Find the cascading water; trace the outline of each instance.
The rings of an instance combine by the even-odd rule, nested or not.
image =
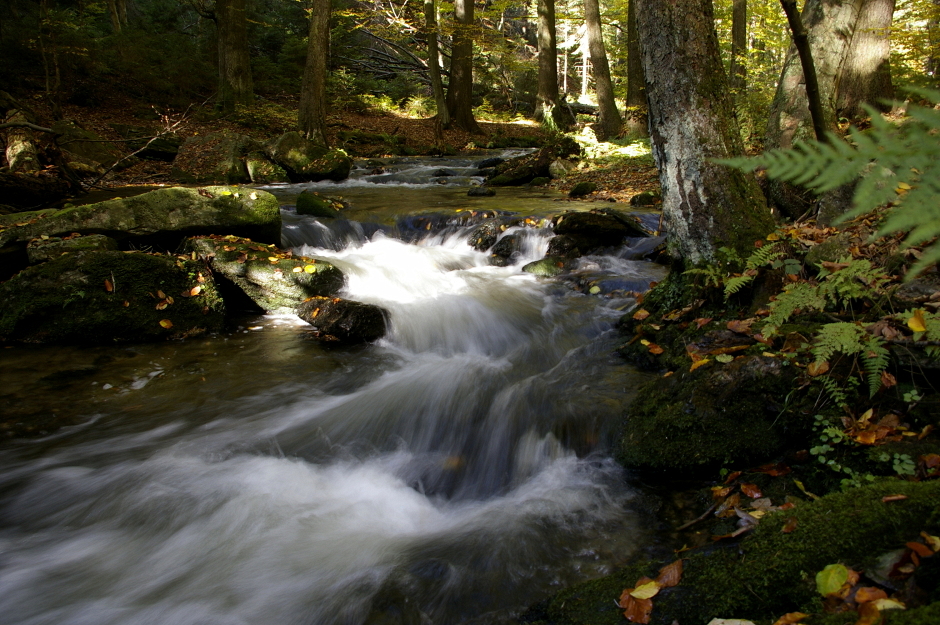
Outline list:
[[[45,438],[7,443],[0,452],[0,623],[49,624],[496,623],[563,586],[604,572],[635,550],[643,535],[629,509],[630,493],[614,463],[605,457],[620,414],[642,376],[611,357],[614,322],[631,299],[584,295],[564,283],[537,279],[519,268],[544,254],[548,230],[522,227],[526,241],[513,265],[498,268],[467,244],[468,227],[431,231],[411,244],[395,238],[389,229],[348,222],[326,225],[285,212],[285,237],[298,253],[328,259],[347,273],[347,298],[381,305],[390,312],[390,334],[375,345],[337,350],[312,342],[309,327],[290,317],[263,317],[233,334],[172,344],[78,350],[43,348],[7,350],[1,364],[18,375],[8,392],[19,400],[44,388],[72,394],[57,409],[76,411],[80,423]],[[647,263],[598,257],[585,260],[585,271],[612,271],[640,282],[659,279],[663,270]],[[42,357],[64,373],[50,380],[35,369]]]

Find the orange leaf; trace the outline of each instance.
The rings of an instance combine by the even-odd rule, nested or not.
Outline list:
[[[905,545],[914,552],[921,557],[929,557],[934,555],[934,551],[925,545],[921,543],[915,542],[909,542]]]
[[[791,471],[790,467],[781,463],[776,464],[766,464],[752,470],[755,472],[764,473],[774,477],[786,475],[790,473]]]
[[[799,612],[794,612],[786,614],[775,621],[774,625],[793,625],[808,617],[809,615]]]
[[[694,371],[698,368],[712,361],[707,358],[703,358],[700,360],[698,360],[692,364],[690,368],[690,372]]]
[[[829,369],[829,363],[826,361],[816,361],[807,365],[807,372],[810,376],[815,377],[826,373]]]
[[[860,604],[876,600],[877,599],[883,599],[888,597],[884,590],[874,587],[862,587],[857,590],[855,597],[855,601]]]
[[[877,440],[877,436],[876,432],[872,431],[863,431],[853,438],[857,442],[864,445],[874,445]]]
[[[859,618],[854,625],[880,625],[883,621],[883,617],[875,604],[871,603],[863,603],[858,607]]]
[[[700,329],[712,321],[712,318],[698,318],[694,320],[694,322],[698,328],[696,329]]]
[[[169,329],[173,327],[173,324],[171,320],[167,319],[162,319],[159,323],[160,326],[166,329]]]
[[[724,482],[725,484],[729,484],[738,478],[742,473],[742,471],[734,471],[728,475]]]
[[[727,322],[726,327],[733,332],[741,334],[748,334],[750,327],[756,320],[755,317],[743,320],[734,320]]]
[[[758,487],[754,484],[748,483],[742,483],[741,486],[742,492],[749,497],[755,499],[762,497],[762,493]]]
[[[727,486],[717,486],[712,488],[713,498],[718,499],[722,499],[731,493],[732,488]]]
[[[625,590],[626,598],[621,597],[620,607],[624,609],[623,615],[628,621],[645,625],[649,623],[653,605],[651,599],[637,599],[631,596]]]
[[[672,563],[663,567],[660,571],[655,581],[658,582],[661,587],[666,588],[676,586],[681,579],[683,570],[682,558]]]
[[[789,517],[786,521],[781,531],[786,534],[792,533],[796,529],[798,522],[796,517]]]
[[[155,306],[156,310],[163,310],[167,308],[168,304],[166,300],[164,300],[160,302]]]
[[[649,317],[650,313],[644,309],[641,308],[633,314],[632,318],[636,320],[641,321]]]
[[[648,349],[652,354],[657,355],[664,353],[664,349],[656,344],[651,343],[648,345]]]
[[[167,297],[166,296],[162,290],[157,290],[156,293],[156,297],[159,299],[164,299]]]
[[[106,291],[109,292],[113,292],[114,288],[112,283],[110,280],[106,279],[104,281],[104,286]]]
[[[882,386],[886,388],[890,388],[896,385],[897,383],[896,377],[886,371],[882,371],[881,376],[881,380]]]

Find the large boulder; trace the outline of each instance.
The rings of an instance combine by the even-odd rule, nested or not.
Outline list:
[[[142,159],[172,162],[178,154],[183,141],[181,137],[174,133],[162,133],[158,130],[135,126],[120,124],[114,124],[110,127],[125,140],[125,145],[132,151],[139,151],[136,156]]]
[[[604,209],[585,212],[566,211],[552,219],[552,226],[556,235],[550,242],[548,254],[567,257],[576,257],[600,248],[622,245],[628,237],[648,237],[649,233],[635,217],[612,210]]]
[[[120,240],[139,237],[167,239],[174,247],[186,236],[201,234],[232,234],[249,236],[259,241],[279,243],[281,223],[279,207],[275,197],[264,191],[223,186],[199,188],[166,188],[127,198],[119,198],[98,203],[66,208],[26,224],[9,228],[0,232],[0,247],[15,242],[25,242],[43,235],[52,236],[74,233],[85,234],[105,234]]]
[[[266,144],[266,153],[271,159],[285,170],[291,181],[296,182],[328,180],[339,181],[348,177],[353,165],[352,159],[345,151],[337,149],[331,150],[306,139],[297,132],[288,132]]]
[[[265,184],[289,181],[286,171],[280,166],[272,162],[262,151],[252,151],[247,156],[245,161],[248,174],[253,184]]]
[[[125,154],[112,143],[106,141],[98,134],[85,128],[75,121],[63,120],[52,125],[52,130],[59,135],[57,141],[72,168],[80,171],[101,170],[114,166],[119,169],[128,167],[136,162],[131,158],[124,159]]]
[[[338,298],[322,297],[314,297],[302,302],[295,311],[303,320],[317,328],[319,340],[349,344],[375,341],[387,333],[387,312],[378,306]]]
[[[65,237],[42,237],[32,240],[27,246],[27,253],[30,264],[34,265],[56,259],[64,254],[86,251],[105,250],[118,250],[117,240],[103,235],[71,236]]]
[[[191,336],[219,329],[224,321],[224,308],[209,271],[203,264],[189,259],[138,252],[100,251],[70,252],[25,270],[0,285],[0,301],[5,302],[0,312],[0,340],[8,341],[94,344],[161,340]]]
[[[580,146],[570,138],[565,137],[541,148],[535,153],[507,160],[496,167],[496,175],[488,180],[488,184],[492,186],[516,186],[530,183],[533,179],[541,177],[551,178],[550,166],[559,159],[580,154]]]
[[[273,245],[264,245],[251,240],[232,236],[209,236],[188,239],[184,249],[207,262],[220,282],[228,281],[250,298],[257,306],[268,312],[293,312],[302,301],[315,296],[332,296],[345,285],[345,277],[338,268],[324,260],[292,255],[279,249]]]
[[[318,193],[308,190],[304,190],[298,197],[296,201],[296,212],[300,215],[305,215],[322,218],[334,218],[339,216],[342,203],[332,198],[322,196]]]
[[[235,184],[252,182],[246,161],[249,154],[260,149],[260,144],[250,137],[228,131],[221,131],[208,134],[189,137],[184,141],[174,162],[173,177],[182,182],[191,183],[212,183]]]

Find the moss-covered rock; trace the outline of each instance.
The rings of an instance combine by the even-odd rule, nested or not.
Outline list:
[[[496,175],[489,180],[488,184],[492,186],[514,186],[526,184],[539,177],[551,177],[549,166],[558,159],[580,154],[580,146],[569,137],[563,137],[544,146],[535,153],[507,160],[495,168]]]
[[[288,182],[289,178],[285,170],[278,165],[270,161],[264,153],[259,151],[253,151],[248,154],[245,161],[247,170],[252,183],[257,184],[264,184],[280,182]]]
[[[654,598],[651,625],[669,625],[676,621],[685,625],[704,625],[714,618],[737,618],[769,623],[789,612],[822,613],[822,603],[815,589],[814,575],[829,564],[841,563],[863,572],[875,568],[878,558],[891,551],[904,548],[906,542],[916,540],[922,530],[936,535],[940,529],[940,481],[918,483],[888,480],[876,484],[826,496],[814,502],[806,502],[789,511],[773,513],[762,518],[757,528],[738,543],[721,544],[683,554],[684,572],[678,586],[664,589]],[[534,616],[553,625],[623,624],[624,618],[616,603],[623,590],[634,586],[641,575],[654,576],[666,562],[640,561],[607,577],[577,585],[561,592],[543,604]],[[908,612],[888,615],[888,623],[926,625],[939,613],[936,604]],[[882,499],[888,495],[905,495],[906,499],[886,503]],[[937,588],[926,588],[928,600],[936,602]],[[793,518],[796,528],[789,534],[781,530]],[[808,622],[835,625],[828,620],[815,618]],[[925,587],[934,582],[918,579]]]
[[[597,189],[597,183],[586,181],[582,181],[573,186],[570,190],[568,196],[572,198],[577,198],[584,197],[596,191]]]
[[[564,258],[553,256],[547,256],[539,260],[531,262],[523,266],[522,269],[525,272],[544,277],[552,277],[560,274],[566,271],[566,262]]]
[[[125,168],[135,163],[134,159],[121,160],[124,155],[114,144],[103,140],[101,136],[94,132],[86,129],[73,120],[62,120],[55,123],[52,128],[59,136],[57,140],[69,162],[75,161],[80,168],[82,164],[93,164],[103,168],[107,168],[121,161],[117,166]]]
[[[350,344],[375,341],[386,334],[388,312],[377,306],[338,298],[322,297],[314,297],[302,302],[295,311],[303,320],[317,328],[317,335],[320,340]]]
[[[4,302],[0,315],[0,338],[7,341],[98,344],[116,342],[151,341],[191,336],[219,329],[224,319],[224,307],[205,264],[186,259],[137,252],[99,251],[84,251],[65,254],[49,261],[26,269],[0,285],[0,301]]]
[[[112,238],[101,235],[87,235],[89,236],[68,237],[64,238],[56,237],[34,239],[27,245],[27,253],[30,264],[36,264],[54,259],[66,253],[75,252],[101,250],[118,250],[117,241]]]
[[[229,131],[222,131],[190,137],[184,141],[174,162],[173,176],[182,182],[202,184],[208,183],[239,184],[251,182],[246,160],[249,154],[260,149],[260,144],[250,137]]]
[[[671,376],[655,380],[643,388],[629,408],[618,450],[618,459],[629,468],[661,474],[693,472],[731,462],[738,465],[768,461],[789,443],[804,438],[811,425],[810,419],[783,404],[793,384],[796,369],[781,359],[758,356],[746,356],[725,364],[712,362],[691,372],[685,367]]]
[[[337,149],[331,150],[306,139],[297,132],[288,132],[269,142],[265,150],[268,156],[285,170],[291,181],[296,182],[328,180],[340,181],[348,177],[353,165],[352,159],[345,151]]]
[[[257,190],[221,186],[200,188],[165,188],[132,197],[67,208],[20,226],[14,226],[0,232],[0,248],[11,242],[25,242],[43,235],[54,236],[73,233],[86,234],[104,234],[122,240],[138,237],[161,239],[168,249],[174,247],[187,235],[204,234],[232,234],[249,236],[258,241],[280,243],[281,220],[277,199],[269,193]]]
[[[318,193],[305,190],[298,196],[296,203],[296,210],[297,214],[325,218],[334,218],[340,215],[338,207],[343,205],[341,203],[330,198],[322,196]]]
[[[268,312],[293,312],[302,301],[315,296],[332,296],[344,286],[345,278],[341,271],[327,261],[305,257],[295,257],[278,249],[273,244],[263,245],[250,240],[232,236],[197,237],[187,240],[185,249],[208,262],[219,281],[226,280],[233,284],[264,310]]]

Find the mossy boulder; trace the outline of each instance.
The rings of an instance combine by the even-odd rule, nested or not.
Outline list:
[[[537,276],[546,277],[551,277],[556,276],[566,271],[566,262],[564,258],[555,256],[547,256],[539,260],[531,262],[522,267],[523,271]]]
[[[387,311],[378,306],[332,297],[314,297],[302,302],[295,311],[300,318],[317,328],[317,337],[322,341],[350,344],[376,341],[387,333]]]
[[[144,239],[148,242],[157,241],[166,249],[174,249],[184,237],[199,234],[233,234],[252,237],[256,241],[280,243],[281,218],[277,198],[264,191],[223,186],[198,188],[166,188],[127,198],[119,198],[98,203],[66,208],[41,218],[30,219],[25,225],[11,227],[0,232],[0,248],[15,242],[25,242],[43,236],[55,236],[73,234],[105,234],[121,241],[132,239]]]
[[[226,282],[235,286],[246,295],[260,308],[268,312],[293,312],[303,300],[316,296],[332,296],[345,285],[345,277],[338,268],[324,260],[292,255],[279,249],[272,244],[266,245],[234,236],[194,237],[186,241],[184,249],[207,262],[223,287]]]
[[[492,186],[516,186],[526,184],[540,177],[551,178],[550,165],[558,159],[580,154],[580,146],[568,137],[563,137],[539,149],[536,153],[510,159],[497,166],[495,170],[497,174],[489,180],[488,184]]]
[[[270,161],[264,153],[259,151],[253,151],[248,154],[245,161],[249,177],[253,184],[265,184],[283,182],[288,182],[289,178],[285,170],[280,166]]]
[[[171,175],[182,182],[201,184],[213,183],[232,184],[239,184],[252,182],[246,162],[249,154],[260,150],[260,144],[250,137],[229,131],[222,131],[190,137],[184,141],[174,162],[174,169]]]
[[[935,535],[940,531],[940,481],[915,483],[891,479],[871,485],[822,497],[818,501],[801,503],[789,511],[772,513],[762,518],[756,529],[738,542],[723,543],[683,554],[684,571],[678,586],[661,590],[654,598],[650,625],[704,625],[714,618],[737,618],[769,623],[789,612],[822,613],[822,601],[815,588],[815,574],[830,564],[840,563],[862,572],[875,571],[879,558],[918,539],[922,530]],[[523,622],[541,622],[553,625],[596,624],[621,625],[624,621],[622,610],[615,605],[624,589],[634,587],[642,575],[654,576],[667,561],[640,561],[607,577],[574,586],[555,595],[523,618]],[[886,613],[888,624],[925,625],[936,622],[928,619],[939,614],[937,578],[917,572],[915,578],[924,593],[919,600],[933,603],[907,613]],[[907,498],[885,503],[884,496],[902,495]],[[826,617],[814,617],[809,623],[833,623]],[[782,531],[787,522],[796,524],[789,534]],[[855,623],[858,615],[836,624]]]
[[[619,461],[627,467],[654,475],[688,474],[730,463],[737,465],[769,461],[790,443],[806,436],[812,420],[783,402],[792,388],[796,370],[782,359],[759,356],[744,356],[726,364],[714,361],[691,372],[685,367],[668,377],[656,379],[645,386],[632,403],[625,418],[617,455]]]
[[[339,208],[343,205],[334,199],[322,196],[318,193],[307,190],[304,190],[298,197],[296,201],[296,210],[297,214],[323,218],[333,218],[338,217],[340,213]]]
[[[568,196],[572,198],[577,198],[584,197],[593,193],[597,190],[597,183],[587,181],[583,181],[574,185],[569,191]]]
[[[106,250],[118,250],[117,240],[103,235],[87,235],[89,236],[68,237],[64,238],[54,237],[34,239],[27,246],[27,254],[31,265],[55,259],[63,254],[83,251]]]
[[[644,191],[640,193],[632,196],[629,202],[631,206],[652,206],[662,202],[662,198],[660,193],[653,191]]]
[[[0,315],[0,339],[7,341],[92,344],[153,341],[192,336],[219,329],[224,320],[224,308],[209,271],[204,264],[187,259],[137,252],[101,251],[71,252],[24,270],[0,286],[0,301],[4,302]]]
[[[269,142],[266,146],[265,151],[269,158],[283,168],[292,182],[329,180],[338,181],[346,179],[351,171],[353,163],[352,159],[345,151],[337,149],[329,149],[306,139],[297,132],[288,132]]]
[[[62,120],[52,125],[52,130],[59,135],[57,140],[70,164],[74,161],[79,169],[89,165],[107,168],[118,163],[117,168],[125,168],[135,163],[135,159],[129,158],[125,160],[121,160],[125,155],[111,143],[104,141],[100,135],[90,130],[86,129],[77,122],[69,120]]]

